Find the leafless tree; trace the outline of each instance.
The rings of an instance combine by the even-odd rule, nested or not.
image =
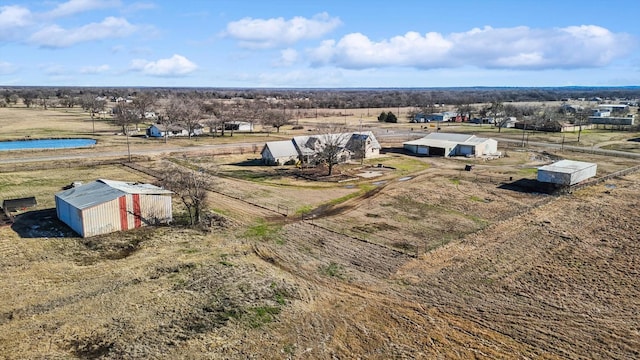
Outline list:
[[[196,225],[201,223],[203,214],[208,196],[208,189],[212,184],[212,176],[204,171],[185,170],[174,167],[165,171],[165,176],[161,181],[162,186],[172,191],[179,197],[187,212],[189,217],[189,221],[190,225]]]
[[[156,105],[157,100],[154,94],[147,92],[140,92],[132,101],[132,105],[138,114],[140,121],[144,121],[147,112],[152,111]]]
[[[118,104],[114,109],[114,123],[119,126],[122,126],[123,132],[125,134],[126,138],[127,149],[129,162],[131,162],[131,155],[129,139],[129,126],[137,121],[138,116],[134,108],[129,104],[124,102]]]
[[[202,117],[201,101],[196,99],[185,99],[172,96],[166,109],[166,121],[168,125],[175,124],[179,124],[187,129],[189,138],[193,135],[195,130],[199,124]],[[165,141],[166,139],[166,132],[165,134]]]
[[[319,144],[316,147],[316,151],[314,159],[317,163],[321,163],[326,165],[328,169],[328,176],[332,176],[334,166],[342,162],[346,144],[348,140],[349,133],[340,132],[338,129],[329,129],[320,135],[317,135]]]
[[[263,113],[263,124],[276,128],[276,129],[279,134],[280,127],[291,124],[291,119],[287,113],[283,110],[271,109]]]
[[[121,102],[116,105],[113,109],[113,120],[114,124],[121,127],[123,133],[127,134],[129,126],[133,124],[137,121],[138,115],[136,111],[129,103]]]
[[[468,99],[462,99],[459,103],[456,109],[457,113],[462,117],[467,119],[468,121],[471,117],[474,111],[474,107],[470,104]]]

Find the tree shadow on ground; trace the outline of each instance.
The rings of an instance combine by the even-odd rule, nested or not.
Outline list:
[[[509,190],[524,193],[531,193],[529,194],[539,193],[551,195],[556,193],[562,188],[555,184],[540,182],[535,179],[528,179],[524,178],[511,182],[502,184],[497,187],[501,189]]]
[[[14,217],[14,221],[11,227],[21,238],[56,238],[77,237],[78,235],[70,228],[58,219],[55,208],[48,209],[29,211],[19,214]]]

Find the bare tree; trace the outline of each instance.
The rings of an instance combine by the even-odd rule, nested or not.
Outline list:
[[[219,118],[221,106],[218,102],[203,102],[201,107],[203,114],[204,118],[204,123],[209,129],[209,133],[215,136],[217,135],[217,130],[221,123],[221,119]]]
[[[118,104],[114,109],[114,123],[119,126],[122,126],[123,133],[125,134],[126,138],[127,147],[129,162],[131,162],[131,155],[129,139],[129,126],[137,121],[138,117],[136,111],[130,104],[124,102]]]
[[[189,138],[193,135],[196,128],[197,128],[202,117],[201,101],[196,99],[184,99],[172,96],[166,109],[166,118],[167,126],[174,124],[179,124],[187,129]],[[165,133],[165,142],[166,140],[166,131]]]
[[[177,194],[188,213],[190,225],[196,225],[201,223],[203,214],[208,196],[208,189],[212,183],[212,176],[203,171],[185,170],[177,168],[172,168],[165,172],[165,176],[161,181],[161,185]]]
[[[146,92],[142,92],[137,95],[132,101],[132,105],[138,114],[140,121],[144,121],[145,117],[148,112],[152,111],[157,101],[156,97],[152,93]]]
[[[106,106],[106,101],[89,94],[84,96],[80,98],[80,104],[83,109],[84,110],[89,112],[92,120],[93,133],[95,133],[95,114],[100,112],[104,110]]]
[[[328,176],[332,176],[334,166],[342,162],[345,154],[345,146],[351,133],[335,132],[328,131],[328,132],[317,136],[318,142],[316,146],[316,152],[314,158],[316,162],[324,164],[328,167]]]
[[[276,129],[279,134],[280,127],[291,124],[291,119],[285,111],[276,110],[274,109],[263,112],[263,124],[276,128]]]
[[[137,121],[138,116],[136,111],[129,103],[121,102],[116,105],[113,109],[113,120],[114,124],[121,127],[123,133],[127,134],[129,126]]]

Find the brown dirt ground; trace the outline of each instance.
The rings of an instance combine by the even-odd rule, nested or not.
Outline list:
[[[246,173],[221,178],[222,192],[260,194],[247,200],[212,193],[211,206],[232,220],[225,226],[204,231],[174,227],[147,228],[86,239],[52,231],[66,228],[50,218],[51,199],[43,201],[31,220],[42,227],[34,233],[7,226],[0,228],[0,355],[8,359],[41,358],[165,359],[362,358],[480,358],[484,359],[541,358],[549,359],[572,358],[626,359],[640,358],[640,253],[637,203],[640,199],[640,174],[628,175],[560,197],[522,192],[501,187],[508,179],[535,178],[532,167],[550,160],[547,153],[510,151],[509,157],[491,162],[474,161],[475,169],[468,173],[460,170],[467,161],[422,158],[430,167],[408,175],[399,168],[370,193],[339,204],[309,222],[292,216],[285,218],[249,202],[259,199],[271,204],[290,203],[313,206],[354,192],[341,184],[312,182],[271,176],[248,180]],[[128,169],[110,166],[38,172],[2,173],[0,194],[46,196],[72,180],[99,177],[149,178]],[[633,165],[634,161],[575,154],[558,154],[574,159],[595,159],[602,175]],[[229,173],[238,168],[222,168]]]

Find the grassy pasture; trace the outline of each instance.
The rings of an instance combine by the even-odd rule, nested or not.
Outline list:
[[[636,206],[640,192],[638,173],[556,199],[499,187],[512,179],[535,179],[535,167],[559,157],[597,162],[601,175],[637,164],[634,160],[591,155],[508,148],[506,157],[497,160],[420,158],[390,153],[364,164],[392,168],[379,177],[345,182],[316,181],[295,177],[296,169],[250,165],[258,155],[251,150],[231,155],[216,155],[203,148],[194,153],[141,156],[138,164],[160,172],[175,163],[219,174],[209,205],[212,210],[229,218],[229,224],[204,231],[179,227],[147,228],[82,240],[71,234],[59,237],[22,237],[10,227],[0,227],[0,355],[7,358],[285,358],[588,358],[635,358],[638,353],[638,261]],[[148,182],[154,179],[119,165],[91,165],[59,160],[33,164],[29,170],[0,164],[0,198],[36,196],[39,210],[52,209],[54,193],[73,181],[89,182],[98,178]],[[91,124],[78,111],[18,109],[0,109],[7,133],[12,127],[5,114],[46,114],[51,126],[33,132],[44,137],[59,126],[61,133],[84,137],[92,133]],[[224,138],[172,139],[168,143],[140,138],[129,139],[137,149],[168,149],[226,142],[278,139],[308,130],[319,124],[300,120],[304,130],[283,129],[282,133],[239,135]],[[118,129],[105,122],[95,149],[18,153],[24,157],[64,153],[89,154],[125,148],[124,137],[112,134]],[[359,127],[359,113],[327,117],[327,121]],[[299,212],[310,212],[319,207],[327,207],[326,216],[299,222]],[[368,168],[352,164],[338,166],[348,177]],[[375,126],[378,110],[363,118],[363,126]],[[287,218],[271,211],[279,207],[290,210]],[[608,133],[582,133],[604,141]],[[31,128],[24,123],[17,136],[27,136]],[[417,124],[382,125],[406,130]],[[463,125],[450,125],[451,131],[474,129]],[[462,170],[467,163],[475,166],[471,173]],[[35,115],[27,123],[41,120]]]

